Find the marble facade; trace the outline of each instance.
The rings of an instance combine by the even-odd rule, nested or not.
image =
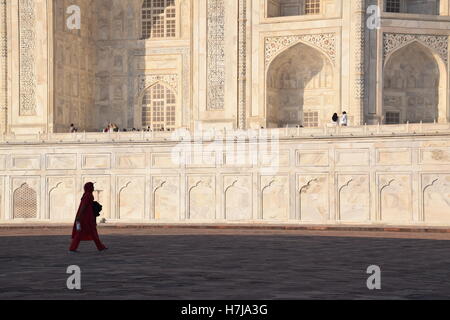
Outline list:
[[[449,0],[398,0],[400,13],[387,12],[387,0],[238,0],[225,2],[221,0],[159,0],[161,16],[172,21],[170,34],[152,34],[160,31],[158,24],[145,26],[144,16],[145,6],[151,6],[153,2],[141,0],[6,0],[0,2],[0,44],[1,48],[0,107],[1,132],[8,133],[66,132],[70,123],[85,131],[100,131],[109,122],[115,122],[122,128],[140,128],[145,124],[146,96],[154,84],[161,84],[174,95],[171,127],[193,129],[199,123],[207,127],[236,128],[282,127],[288,125],[323,126],[334,112],[348,111],[352,125],[386,123],[447,122],[450,117],[448,47],[450,25]],[[72,5],[79,6],[81,14],[81,29],[69,30],[65,23],[70,16],[66,9]],[[365,12],[372,4],[382,8],[379,28],[369,27],[374,11]],[[310,13],[312,5],[318,11]]]
[[[0,221],[71,221],[83,182],[95,179],[98,199],[104,204],[105,218],[117,221],[164,222],[273,222],[449,225],[450,173],[449,135],[450,105],[449,65],[450,0],[398,0],[399,12],[388,12],[385,0],[13,0],[0,0]],[[123,134],[122,138],[99,134],[109,121],[123,128],[161,127],[191,130],[258,130],[262,127],[282,132],[276,174],[263,174],[268,164],[256,153],[257,162],[233,166],[228,160],[234,156],[226,151],[212,154],[208,162],[177,165],[170,156],[175,143],[168,138],[136,134]],[[329,125],[332,113],[348,112],[351,126],[341,131]],[[67,8],[73,5],[80,7],[81,29],[69,30]],[[366,12],[370,5],[381,8],[379,28],[369,27],[374,13]],[[67,136],[70,123],[87,133]]]
[[[275,129],[265,135],[278,138],[276,145],[258,139],[263,133],[255,131],[245,139],[238,138],[242,131],[215,132],[218,141],[232,141],[227,147],[219,149],[210,135],[196,140],[193,149],[184,149],[189,142],[169,133],[59,134],[28,136],[4,136],[0,143],[0,222],[6,223],[41,222],[55,223],[71,221],[82,193],[82,186],[89,181],[95,182],[95,198],[103,204],[102,216],[111,222],[132,223],[262,223],[450,226],[450,125],[373,126],[336,129]],[[243,160],[237,161],[237,155],[244,155]]]

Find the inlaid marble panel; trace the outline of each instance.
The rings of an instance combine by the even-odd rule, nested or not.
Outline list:
[[[298,177],[298,187],[297,191],[298,205],[298,209],[297,218],[302,221],[316,223],[324,223],[328,220],[330,215],[329,194],[329,177],[325,174],[318,175],[302,175]]]
[[[450,174],[424,174],[422,177],[423,215],[423,219],[426,223],[439,225],[446,224],[446,225],[450,224]]]
[[[211,176],[202,176],[192,175],[187,178],[188,195],[188,214],[187,219],[192,220],[210,221],[216,219],[216,194],[215,177]]]
[[[124,220],[144,220],[145,214],[145,204],[146,186],[145,177],[122,176],[117,178],[118,197],[118,201],[119,219]]]
[[[384,222],[397,224],[406,221],[411,221],[412,219],[413,208],[412,199],[412,179],[410,174],[381,174],[378,176],[379,200],[379,208],[381,220]]]
[[[350,222],[359,223],[368,222],[370,217],[370,181],[368,175],[360,174],[345,175],[338,175],[338,216],[338,220],[344,222]]]
[[[231,221],[235,221],[252,220],[252,208],[253,203],[252,198],[252,181],[250,176],[237,175],[237,176],[223,176],[224,184],[225,212],[225,216],[226,220]]]
[[[261,176],[261,185],[262,219],[268,221],[285,221],[289,220],[289,211],[290,207],[289,202],[289,176]]]
[[[153,216],[155,220],[179,221],[181,219],[180,212],[180,178],[177,176],[169,176],[165,177],[152,177],[153,195]]]
[[[49,203],[49,217],[52,221],[73,222],[76,216],[80,200],[75,197],[78,193],[76,189],[76,181],[74,177],[49,177],[47,182]]]

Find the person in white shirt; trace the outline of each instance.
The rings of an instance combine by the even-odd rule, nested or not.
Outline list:
[[[346,112],[344,111],[340,119],[340,125],[343,126],[348,126],[348,116]]]
[[[70,133],[75,133],[79,130],[73,125],[75,124],[71,124],[70,127]]]

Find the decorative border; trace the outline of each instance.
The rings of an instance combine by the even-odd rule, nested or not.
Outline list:
[[[174,90],[175,94],[178,94],[178,75],[176,74],[170,74],[166,75],[140,75],[139,78],[139,93],[140,93],[148,87],[160,81],[161,81],[167,84]]]
[[[364,112],[365,84],[365,78],[364,73],[365,65],[364,61],[365,59],[364,55],[365,43],[365,19],[364,0],[357,0],[353,2],[354,8],[353,34],[354,42],[353,48],[354,64],[354,71],[355,77],[353,85],[354,85],[354,96],[357,108],[357,116],[359,117],[358,122],[362,120]]]
[[[247,81],[246,82],[247,74],[247,32],[246,33],[247,26],[247,0],[239,0],[239,63],[238,61],[239,69],[239,79],[238,83],[239,91],[239,98],[238,127],[241,129],[245,129],[246,125],[246,105],[247,101],[246,97],[247,89],[246,91]]]
[[[8,69],[7,65],[8,61],[8,54],[7,50],[8,46],[7,31],[7,8],[6,0],[0,0],[0,19],[1,23],[0,28],[0,73],[1,71],[0,80],[0,127],[2,131],[6,131],[6,111],[8,106],[8,102],[7,93],[8,88],[7,84],[8,80]]]
[[[383,36],[384,58],[384,63],[389,54],[390,54],[399,48],[414,41],[418,41],[427,47],[434,49],[438,53],[447,66],[448,64],[448,36],[444,35],[429,35],[413,34],[391,33],[384,33]]]
[[[35,60],[36,38],[35,26],[36,22],[35,11],[35,4],[34,0],[19,0],[19,17],[20,31],[19,35],[20,57],[20,111],[19,109],[20,116],[36,116],[36,81]]]
[[[226,70],[225,65],[225,0],[208,0],[207,17],[208,26],[207,39],[208,52],[207,55],[207,108],[214,110],[220,110],[224,109],[225,91],[225,74]]]
[[[336,33],[322,33],[324,34],[303,35],[281,36],[273,37],[269,37],[265,38],[265,63],[267,68],[272,60],[280,53],[287,48],[292,46],[298,43],[303,42],[312,45],[321,49],[328,55],[334,65],[336,62]]]

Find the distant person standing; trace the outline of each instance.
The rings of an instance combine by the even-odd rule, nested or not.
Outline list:
[[[344,111],[340,120],[340,125],[343,126],[348,126],[348,116],[346,112]]]
[[[71,124],[70,127],[70,133],[75,133],[79,130],[73,125],[75,124]]]
[[[99,251],[107,250],[107,247],[100,241],[97,230],[96,223],[96,217],[94,207],[94,198],[93,194],[94,190],[94,184],[89,182],[84,187],[85,192],[83,196],[78,210],[73,228],[72,235],[72,242],[69,251],[71,253],[77,252],[78,247],[81,241],[94,241]]]
[[[103,131],[104,133],[108,133],[112,132],[112,125],[110,122],[105,129]]]
[[[333,118],[332,116],[332,121],[333,125],[337,126],[339,123],[339,117],[337,113],[334,113]]]

